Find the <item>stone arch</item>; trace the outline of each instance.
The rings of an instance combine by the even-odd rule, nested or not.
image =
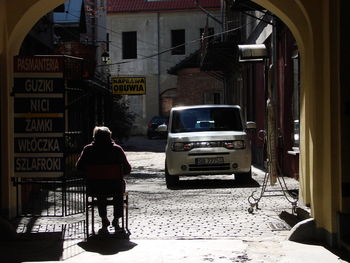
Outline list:
[[[16,203],[16,198],[11,181],[11,177],[13,170],[11,158],[13,145],[11,145],[13,112],[11,110],[11,98],[10,93],[13,86],[13,57],[18,54],[21,45],[25,37],[33,26],[41,17],[61,4],[66,0],[30,0],[26,1],[6,0],[0,2],[0,22],[1,26],[0,33],[0,85],[1,125],[2,129],[1,134],[2,151],[1,158],[1,171],[2,177],[0,177],[1,195],[0,199],[3,207],[7,209],[10,217],[15,216],[14,204]]]
[[[339,1],[318,0],[305,1],[299,0],[291,1],[269,0],[251,0],[277,15],[289,28],[296,39],[300,55],[300,79],[301,83],[300,100],[301,143],[300,170],[301,174],[300,187],[305,203],[310,204],[313,218],[315,218],[317,227],[322,230],[324,234],[337,232],[337,222],[336,215],[341,209],[341,167],[340,163],[341,157],[341,138],[339,133],[340,127],[339,63],[340,59],[339,48],[336,44],[339,39]],[[324,238],[332,239],[331,234]],[[335,240],[328,240],[329,244]]]
[[[299,1],[289,1],[261,0],[253,0],[253,1],[269,10],[285,23],[291,31],[297,43],[298,49],[300,53],[301,61],[301,93],[300,100],[301,136],[305,139],[305,130],[307,126],[305,119],[305,105],[306,93],[310,92],[304,88],[309,86],[310,80],[312,66],[308,64],[312,62],[311,56],[312,52],[308,52],[312,49],[312,42],[311,38],[312,34],[312,29],[310,19],[305,9]],[[305,156],[308,155],[308,147],[301,147],[300,170],[301,177],[300,178],[300,185],[302,192],[304,201],[309,204],[311,198],[309,190],[310,186],[310,182],[309,178],[305,176],[308,172],[309,168],[309,161],[305,161]]]
[[[10,13],[18,17],[13,19],[14,23],[10,25],[9,32],[9,46],[14,55],[18,52],[21,45],[25,37],[37,21],[43,16],[61,4],[65,3],[65,0],[54,0],[50,1],[44,0],[33,0],[25,4],[28,4],[19,7],[17,1],[8,1],[8,9],[11,9]]]
[[[339,16],[339,0],[311,0],[307,1],[299,0],[252,0],[275,14],[289,27],[295,38],[299,48],[301,60],[301,102],[300,106],[301,118],[301,188],[305,202],[312,204],[312,212],[318,226],[330,232],[336,232],[335,217],[340,205],[339,189],[340,167],[340,141],[339,128],[340,124],[339,93],[339,48],[331,40],[339,41],[339,32],[337,20]],[[4,24],[0,29],[0,65],[7,65],[0,67],[1,101],[2,109],[1,116],[2,128],[1,139],[3,148],[1,173],[7,175],[11,173],[8,161],[11,146],[7,139],[11,137],[11,121],[9,95],[12,84],[12,57],[17,54],[24,37],[39,18],[65,1],[66,0],[30,0],[24,1],[6,0],[0,2],[0,22]],[[2,180],[3,188],[10,188],[10,180],[6,177],[6,181]],[[10,193],[3,193],[1,202],[8,202]],[[332,48],[336,51],[331,54]]]

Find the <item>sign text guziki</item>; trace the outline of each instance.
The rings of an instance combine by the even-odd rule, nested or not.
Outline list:
[[[63,70],[64,58],[61,56],[46,56],[24,57],[18,57],[14,58],[14,163],[14,177],[58,177],[64,175],[64,143],[65,119],[64,74]]]
[[[112,77],[111,80],[112,90],[113,94],[120,95],[142,95],[146,94],[146,81],[145,77]]]

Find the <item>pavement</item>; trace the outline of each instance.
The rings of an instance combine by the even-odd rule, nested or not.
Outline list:
[[[297,243],[288,239],[297,240],[298,224],[289,222],[297,219],[289,211],[291,206],[283,197],[266,198],[259,206],[260,209],[248,214],[247,196],[253,191],[258,190],[265,173],[254,167],[253,183],[246,185],[236,185],[234,181],[223,178],[215,179],[188,180],[181,183],[179,189],[173,190],[165,189],[164,175],[160,172],[164,164],[164,141],[159,141],[155,149],[153,141],[145,141],[141,138],[134,138],[125,147],[128,158],[133,167],[133,172],[129,179],[128,190],[131,197],[129,215],[129,228],[132,234],[126,239],[118,234],[113,234],[113,228],[109,228],[110,234],[100,233],[94,237],[86,240],[84,215],[80,214],[63,217],[23,217],[16,221],[15,227],[4,220],[0,220],[0,260],[5,263],[62,262],[72,263],[147,262],[153,263],[164,262],[218,263],[226,262],[279,263],[307,262],[314,263],[350,262],[348,257],[340,251],[328,249],[321,244],[301,239]],[[307,207],[300,207],[300,211],[306,211]],[[288,185],[293,185],[294,181],[287,181]],[[101,224],[97,220],[95,229]],[[141,143],[144,147],[140,150]]]
[[[127,240],[108,238],[94,240],[84,241],[69,245],[69,242],[65,244],[51,236],[51,238],[46,238],[41,240],[35,239],[25,241],[1,242],[1,262],[8,263],[31,262],[37,262],[96,263],[123,262],[142,263],[146,262],[159,263],[167,262],[168,263],[186,263],[213,262],[217,263],[224,262],[244,262],[265,263],[269,262],[290,263],[317,263],[348,262],[341,259],[335,254],[320,245],[305,244],[284,240],[277,243],[269,241],[260,240],[257,244],[254,245],[254,250],[250,249],[248,243],[242,240],[233,240],[229,239],[221,240],[137,240],[132,239]]]

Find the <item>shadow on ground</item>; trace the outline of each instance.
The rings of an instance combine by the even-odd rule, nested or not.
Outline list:
[[[297,207],[295,213],[290,213],[286,211],[282,211],[279,215],[279,217],[287,223],[290,227],[294,227],[297,223],[306,219],[310,218],[310,216],[309,212],[303,209],[304,208]]]
[[[11,263],[18,263],[26,261],[59,261],[63,253],[63,244],[62,233],[57,232],[55,233],[46,233],[24,234],[19,234],[13,241],[0,242],[0,253],[2,262]]]
[[[294,213],[290,213],[286,211],[282,211],[278,216],[291,227],[293,227],[288,238],[290,240],[298,243],[323,247],[325,248],[343,260],[350,262],[350,257],[348,253],[345,249],[333,247],[326,246],[324,243],[317,240],[316,226],[313,219],[311,218],[310,213],[302,208],[298,207]],[[310,221],[307,223],[303,222]]]
[[[86,251],[102,254],[100,255],[111,255],[116,254],[120,252],[127,251],[133,249],[137,244],[127,239],[123,239],[115,238],[112,235],[108,236],[99,237],[97,235],[96,237],[90,238],[86,241],[80,242],[78,245]]]
[[[237,182],[236,180],[208,179],[192,179],[182,180],[180,179],[177,185],[169,189],[174,190],[195,189],[205,189],[226,188],[255,188],[260,186],[258,182],[253,179],[250,180],[245,182]]]
[[[146,179],[159,178],[164,177],[164,174],[159,172],[158,170],[154,169],[145,168],[143,171],[144,172],[138,172],[142,169],[139,167],[137,167],[137,171],[133,171],[130,175],[127,176],[127,178],[140,179]]]

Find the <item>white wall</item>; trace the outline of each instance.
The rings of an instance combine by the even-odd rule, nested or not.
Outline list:
[[[206,14],[201,11],[187,11],[185,12],[172,12],[125,14],[109,14],[107,18],[107,27],[109,30],[111,43],[110,48],[111,63],[124,63],[117,65],[111,65],[110,70],[112,77],[118,75],[122,76],[129,75],[146,76],[146,95],[141,95],[126,96],[130,103],[130,108],[137,114],[137,119],[133,130],[135,134],[146,134],[147,122],[154,116],[159,114],[159,92],[176,87],[177,76],[167,74],[167,70],[181,61],[200,48],[200,28],[204,28],[206,23]],[[137,31],[137,50],[138,58],[134,60],[122,60],[122,32]],[[159,58],[156,54],[171,48],[171,31],[177,29],[185,29],[186,55],[171,55],[171,51],[161,54]],[[214,27],[215,34],[221,32],[221,26],[213,20],[209,19],[209,27]],[[210,12],[220,19],[221,15],[220,11]],[[144,59],[145,57],[155,55],[151,58]]]
[[[96,0],[96,5],[95,28],[95,35],[96,33],[95,41],[96,41],[95,45],[97,46],[96,53],[96,65],[97,63],[96,71],[97,71],[101,74],[106,74],[107,72],[106,73],[107,68],[98,66],[98,65],[103,64],[101,57],[102,53],[106,52],[107,51],[106,32],[107,34],[106,25],[106,13],[107,0]]]

